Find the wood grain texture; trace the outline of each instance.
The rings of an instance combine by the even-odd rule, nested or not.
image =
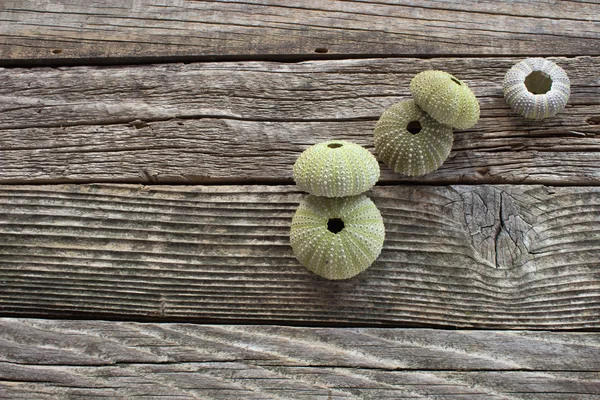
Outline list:
[[[600,224],[600,188],[525,186],[399,186],[377,187],[369,193],[382,213],[387,233],[383,252],[373,266],[348,281],[327,281],[303,269],[294,257],[289,244],[289,224],[302,195],[292,186],[189,186],[69,185],[65,186],[2,186],[0,193],[0,311],[3,316],[74,317],[261,323],[411,326],[424,325],[495,328],[574,329],[600,328]]]
[[[483,116],[473,129],[455,132],[455,142],[450,157],[438,171],[423,177],[410,178],[395,174],[382,165],[382,182],[477,183],[527,183],[587,185],[600,183],[600,57],[554,58],[571,76],[572,94],[566,110],[555,117],[541,122],[526,120],[510,112],[502,96],[501,82],[506,72],[519,58],[471,59],[382,59],[322,61],[287,64],[262,62],[173,64],[131,67],[97,67],[14,69],[0,69],[0,183],[118,182],[163,183],[230,183],[267,182],[291,183],[292,166],[299,154],[312,144],[334,138],[351,140],[373,150],[373,127],[383,111],[395,102],[409,97],[409,82],[416,73],[428,69],[441,69],[457,75],[468,83],[480,100]]]
[[[91,321],[58,321],[0,318],[0,398],[12,399],[97,398],[128,399],[132,398],[215,399],[453,399],[489,400],[546,399],[600,399],[600,333],[562,333],[515,331],[451,331],[420,329],[361,329],[301,328],[274,326],[202,326],[187,324],[162,324]]]
[[[600,5],[594,1],[527,2],[517,1],[498,2],[490,0],[474,2],[466,1],[349,1],[311,0],[291,5],[286,0],[228,1],[94,0],[83,3],[77,0],[4,0],[0,6],[0,60],[6,65],[28,62],[64,64],[70,62],[127,62],[219,56],[253,57],[294,56],[419,55],[561,55],[566,56],[599,55],[600,27]]]

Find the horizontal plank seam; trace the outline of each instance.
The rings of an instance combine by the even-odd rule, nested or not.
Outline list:
[[[466,327],[420,323],[351,323],[346,322],[339,324],[333,322],[329,323],[304,321],[296,323],[292,321],[264,320],[249,319],[245,320],[202,319],[196,318],[164,317],[141,316],[123,318],[99,317],[94,317],[87,315],[70,315],[66,317],[53,317],[45,315],[32,315],[36,313],[25,313],[17,315],[13,313],[0,312],[0,318],[23,318],[28,319],[32,318],[51,321],[89,321],[112,322],[151,323],[160,324],[192,324],[202,326],[246,326],[250,325],[307,328],[334,328],[347,329],[364,328],[387,329],[423,329],[443,331],[479,331],[483,332],[500,331],[508,333],[528,332],[543,333],[600,333],[600,328],[563,328],[559,329],[540,326],[539,328],[521,328],[507,329],[499,326],[479,327]]]
[[[320,368],[333,369],[368,370],[396,372],[505,372],[525,373],[532,372],[573,373],[578,373],[599,372],[593,369],[548,369],[526,368],[477,368],[471,369],[467,368],[453,369],[419,368],[399,367],[395,368],[391,367],[356,366],[340,364],[319,364],[297,365],[287,365],[283,364],[278,366],[279,368],[308,369]],[[208,365],[247,362],[255,363],[260,366],[262,360],[238,358],[228,360],[218,359],[207,361],[167,361],[145,362],[128,362],[122,361],[110,362],[103,364],[84,364],[46,363],[29,363],[9,361],[0,361],[0,364],[4,364],[24,366],[64,367],[68,367],[84,369],[95,369],[104,367],[123,366],[138,366],[140,367],[158,365]],[[0,381],[6,380],[3,377]]]
[[[16,130],[36,128],[56,128],[82,126],[98,126],[121,125],[130,125],[139,129],[143,128],[148,123],[162,122],[184,120],[199,120],[206,119],[229,120],[235,120],[251,122],[279,122],[283,123],[288,122],[299,123],[346,122],[369,121],[375,121],[379,118],[378,116],[368,117],[329,118],[316,118],[312,119],[296,118],[248,118],[224,115],[212,114],[198,114],[196,115],[178,115],[173,117],[163,118],[147,118],[143,120],[137,119],[122,119],[100,120],[85,122],[57,124],[37,124],[25,125],[7,128],[0,128],[0,131],[5,130]],[[21,150],[29,150],[32,148],[12,148],[8,149],[0,149],[0,151]]]
[[[249,179],[210,178],[206,179],[195,179],[193,183],[174,180],[163,180],[159,183],[148,181],[142,183],[137,180],[81,179],[69,179],[17,180],[1,183],[2,186],[20,186],[24,185],[37,186],[49,186],[59,184],[83,185],[96,184],[130,185],[135,184],[142,187],[179,186],[229,186],[233,185],[252,186],[288,186],[294,184],[292,178],[288,179],[273,178]],[[476,181],[466,180],[461,180],[460,183],[452,179],[445,179],[426,181],[398,181],[386,179],[378,182],[374,187],[393,186],[436,186],[443,187],[460,185],[463,186],[480,186],[485,185],[498,184],[496,179],[491,178],[489,179],[480,179]],[[600,187],[600,182],[583,182],[579,181],[573,182],[556,181],[551,179],[542,179],[534,181],[504,182],[498,185],[511,185],[516,184],[525,186],[568,187]]]
[[[326,54],[310,55],[306,54],[242,55],[210,55],[188,56],[153,56],[102,58],[64,58],[16,59],[0,59],[0,67],[9,69],[16,68],[22,68],[100,66],[148,65],[157,64],[186,64],[202,62],[252,62],[257,61],[276,62],[284,64],[318,61],[364,59],[410,58],[420,59],[453,58],[451,59],[480,58],[490,59],[512,57],[526,58],[532,56],[527,53],[516,53],[496,55],[472,53],[464,54],[425,54],[399,53],[377,54],[362,54],[342,53],[340,54]],[[596,54],[577,55],[556,53],[538,54],[535,57],[559,57],[566,58],[595,57],[600,56],[600,51]]]

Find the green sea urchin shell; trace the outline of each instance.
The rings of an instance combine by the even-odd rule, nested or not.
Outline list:
[[[433,118],[439,122],[457,129],[466,129],[475,125],[479,119],[480,113],[480,108],[476,97],[469,87],[463,82],[448,73],[441,71],[428,70],[418,74],[410,81],[410,89],[416,104],[426,112]]]
[[[505,101],[514,111],[529,119],[541,119],[553,116],[564,109],[570,96],[570,81],[564,70],[553,62],[542,58],[529,58],[514,65],[505,75],[503,86]]]
[[[372,188],[379,178],[380,172],[378,163],[374,156],[366,149],[354,143],[338,140],[333,140],[314,145],[303,152],[296,161],[293,168],[293,178],[300,189],[316,196],[339,197],[357,195]]]
[[[412,176],[424,175],[439,168],[448,156],[451,150],[453,141],[452,128],[436,121],[415,104],[414,100],[406,100],[393,105],[383,113],[375,127],[374,134],[375,150],[379,157],[386,165],[397,173]]]
[[[385,230],[382,217],[378,209],[370,199],[363,195],[338,198],[326,198],[309,195],[300,204],[292,220],[290,238],[292,249],[300,263],[309,270],[325,278],[335,280],[353,277],[370,266],[379,255],[383,246],[385,234]]]

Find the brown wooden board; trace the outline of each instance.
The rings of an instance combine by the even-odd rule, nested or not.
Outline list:
[[[544,55],[565,56],[600,55],[600,5],[593,1],[526,2],[520,1],[379,1],[346,1],[314,0],[291,3],[285,0],[232,1],[204,1],[182,0],[171,2],[155,0],[108,0],[83,2],[74,0],[5,0],[0,3],[0,63],[7,65],[22,64],[101,63],[204,58],[225,56],[243,58],[345,57],[371,55],[459,56],[466,55]]]
[[[600,4],[596,1],[419,1],[245,0],[241,1],[151,0],[0,0],[0,115],[0,318],[0,399],[281,399],[600,400],[600,333],[600,304]],[[383,214],[387,234],[383,252],[371,268],[351,280],[331,282],[310,273],[296,262],[289,244],[289,223],[303,194],[291,185],[293,161],[311,144],[334,138],[351,140],[373,151],[372,132],[379,115],[393,103],[409,97],[409,79],[424,69],[442,69],[466,81],[481,102],[482,118],[474,128],[456,132],[452,155],[437,172],[413,179],[395,174],[382,165],[381,184],[368,193]],[[552,57],[571,77],[571,99],[562,114],[543,121],[527,121],[511,112],[502,99],[501,79],[511,66],[528,56]]]
[[[91,317],[164,320],[335,325],[387,325],[400,326],[429,325],[490,328],[575,329],[600,328],[600,230],[600,188],[525,186],[399,186],[377,187],[369,193],[381,211],[386,225],[386,241],[380,257],[367,271],[347,281],[327,281],[307,271],[296,261],[289,244],[289,224],[302,194],[292,186],[198,186],[47,185],[41,186],[2,186],[0,192],[0,313],[5,316]]]
[[[317,61],[289,64],[262,62],[171,64],[130,67],[101,67],[0,69],[0,183],[123,182],[158,183],[291,183],[293,163],[301,152],[314,143],[334,138],[351,140],[373,150],[373,129],[378,118],[393,103],[410,98],[409,84],[414,74],[427,69],[443,69],[465,80],[478,97],[482,109],[480,121],[473,129],[455,131],[453,151],[440,170],[422,177],[410,178],[395,174],[382,165],[381,182],[475,183],[535,183],[569,185],[597,185],[600,181],[600,58],[596,57],[554,58],[571,76],[572,94],[566,110],[555,117],[544,121],[529,121],[511,112],[503,99],[501,83],[505,73],[520,58],[418,59],[384,59]]]
[[[92,321],[60,321],[0,318],[0,398],[20,399],[95,398],[128,399],[138,397],[149,399],[424,399],[500,400],[535,399],[588,400],[600,398],[600,333],[575,333],[483,331],[456,331],[421,329],[308,328],[273,326],[200,326],[188,324],[164,324]]]

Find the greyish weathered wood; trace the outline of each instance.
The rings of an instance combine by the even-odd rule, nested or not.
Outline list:
[[[369,193],[382,212],[386,229],[385,249],[371,268],[353,279],[338,282],[321,280],[298,264],[289,245],[289,223],[302,194],[292,186],[200,186],[68,185],[64,186],[2,186],[0,192],[0,312],[5,316],[90,316],[165,320],[342,324],[402,326],[420,324],[467,327],[557,329],[600,328],[600,230],[600,187],[558,188],[539,186],[397,186],[377,187]]]
[[[600,57],[577,57],[553,59],[568,72],[572,82],[572,95],[567,109],[556,117],[542,121],[528,121],[510,112],[502,97],[501,84],[504,74],[519,58],[418,60],[406,59],[321,61],[290,64],[257,62],[247,63],[204,63],[102,68],[86,67],[50,69],[0,69],[0,183],[116,182],[201,183],[291,182],[292,165],[299,154],[311,144],[333,138],[352,140],[372,150],[372,130],[381,113],[393,103],[410,97],[409,82],[416,73],[426,69],[443,69],[462,77],[474,90],[481,103],[482,117],[474,129],[455,132],[454,150],[440,170],[424,177],[411,179],[392,173],[383,166],[382,182],[401,181],[439,183],[490,183],[600,184],[598,156],[600,149]]]
[[[421,329],[368,329],[310,328],[271,326],[202,326],[187,324],[162,324],[92,321],[59,321],[0,318],[0,398],[13,399],[97,398],[130,399],[135,397],[185,399],[457,399],[486,400],[551,399],[600,399],[600,333],[574,333],[483,331],[452,331]]]
[[[117,62],[186,59],[202,56],[273,57],[285,55],[298,57],[376,55],[508,55],[600,55],[600,6],[595,2],[568,1],[552,2],[495,1],[491,0],[473,2],[467,0],[447,2],[403,0],[344,2],[329,0],[312,0],[291,4],[286,0],[226,1],[92,0],[84,2],[68,0],[3,0],[0,4],[0,63],[7,65],[18,63]]]

